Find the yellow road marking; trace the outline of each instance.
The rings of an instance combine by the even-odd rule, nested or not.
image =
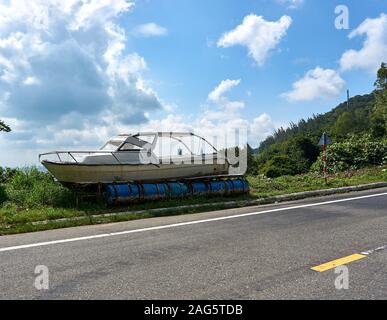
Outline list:
[[[347,264],[354,261],[362,259],[366,257],[366,255],[360,254],[353,254],[348,256],[338,259],[319,265],[311,268],[313,270],[319,272],[323,272],[334,268],[341,265]]]

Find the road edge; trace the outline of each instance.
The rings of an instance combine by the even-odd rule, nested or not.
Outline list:
[[[378,182],[376,183],[372,183],[353,186],[307,191],[288,194],[255,199],[253,200],[236,200],[224,202],[220,202],[200,204],[178,206],[170,208],[159,208],[134,211],[127,211],[102,214],[97,214],[88,216],[89,219],[102,218],[109,218],[124,216],[130,214],[159,213],[170,211],[173,212],[190,209],[210,209],[213,207],[222,207],[222,209],[226,209],[240,207],[246,207],[259,205],[279,203],[281,202],[292,201],[321,196],[325,196],[344,193],[382,188],[387,186],[387,182]],[[86,218],[83,216],[79,217],[65,218],[58,219],[46,220],[31,222],[32,225],[41,225],[58,222],[68,222],[81,220]]]

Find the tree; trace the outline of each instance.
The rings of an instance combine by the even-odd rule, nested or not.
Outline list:
[[[320,151],[320,150],[316,143],[315,143],[308,138],[303,136],[299,136],[294,139],[294,143],[296,147],[295,149],[297,149],[301,151],[301,157],[305,159],[310,162],[310,166],[313,162],[315,162],[319,155]]]
[[[12,129],[1,120],[0,121],[0,131],[10,132],[11,130]]]
[[[380,68],[377,73],[377,78],[374,84],[375,88],[374,94],[375,96],[375,104],[373,112],[371,118],[371,132],[373,136],[378,137],[386,135],[387,131],[387,68],[385,63],[382,63]]]
[[[377,95],[381,95],[384,96],[384,100],[387,96],[386,92],[387,88],[387,70],[386,63],[383,62],[377,73],[377,78],[374,84],[375,88],[376,86]]]
[[[338,137],[343,137],[345,136],[353,130],[354,126],[354,119],[351,113],[347,112],[343,112],[338,118],[335,125],[335,132]]]
[[[293,175],[298,173],[296,169],[296,165],[297,165],[296,161],[287,155],[282,154],[284,155],[276,155],[274,156],[268,161],[262,167],[260,171],[261,173],[270,178],[273,178],[285,175]]]
[[[253,148],[248,144],[247,143],[246,149],[247,147],[247,173],[252,174],[256,174],[257,172],[257,166],[256,159]]]

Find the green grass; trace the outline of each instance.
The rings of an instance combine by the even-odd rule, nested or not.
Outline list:
[[[376,182],[387,182],[387,166],[384,167],[372,167],[359,170],[349,171],[329,176],[328,184],[326,185],[321,175],[311,173],[294,176],[286,176],[270,179],[263,176],[249,176],[248,180],[250,184],[251,191],[249,195],[229,197],[199,197],[184,199],[173,199],[134,204],[116,208],[109,208],[103,204],[89,203],[84,203],[77,207],[74,195],[66,189],[47,178],[31,172],[26,176],[20,175],[14,180],[3,182],[0,186],[5,192],[0,207],[0,235],[35,231],[84,225],[133,220],[137,219],[194,213],[231,207],[224,202],[235,201],[234,206],[242,206],[248,200],[305,191],[341,187]],[[119,216],[102,216],[103,213],[122,212]],[[77,220],[61,221],[53,221],[57,219],[77,217]],[[154,208],[169,208],[165,211],[151,212]],[[186,205],[200,205],[193,208],[175,208]],[[32,224],[35,222],[48,221],[44,224]],[[133,213],[136,211],[144,211],[140,213]]]
[[[272,179],[261,176],[252,176],[248,177],[251,190],[250,192],[253,197],[265,197],[292,193],[306,191],[342,187],[377,182],[387,182],[387,166],[382,167],[371,167],[358,170],[351,170],[344,172],[328,175],[328,182],[326,185],[322,176],[314,173],[310,173],[292,176],[284,176]]]
[[[166,206],[166,202],[170,203],[172,201],[164,201],[154,202],[152,207],[158,208],[167,207],[168,210],[156,212],[150,211],[151,208],[145,209],[143,207],[150,207],[149,204],[145,205],[134,205],[129,207],[112,210],[106,210],[106,212],[99,212],[99,215],[92,211],[84,211],[73,209],[63,209],[44,207],[37,209],[23,210],[12,216],[3,215],[3,209],[0,209],[0,216],[6,217],[0,224],[0,235],[4,235],[53,229],[85,225],[127,221],[139,219],[187,214],[202,212],[208,210],[218,210],[228,208],[231,206],[224,202],[235,201],[231,207],[243,206],[247,200],[254,199],[249,196],[240,196],[240,197],[213,199],[202,199],[206,201],[199,203],[193,203],[188,199],[181,199],[178,203],[175,201],[173,206]],[[201,204],[197,207],[180,208],[180,206],[188,204]],[[77,219],[65,221],[54,221],[59,218],[77,218]],[[104,216],[103,213],[111,213],[113,212],[121,213],[118,215]],[[41,224],[33,224],[40,221],[45,223]],[[141,209],[141,213],[134,212]]]

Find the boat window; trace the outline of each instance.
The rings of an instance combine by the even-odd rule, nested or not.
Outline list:
[[[159,137],[156,144],[155,151],[159,157],[166,156],[183,156],[211,154],[217,153],[213,146],[206,141],[199,137],[195,135],[182,135],[182,136],[165,134]]]
[[[119,146],[121,145],[124,140],[125,139],[118,139],[116,140],[110,140],[99,150],[108,151],[116,151]]]
[[[129,143],[125,143],[120,149],[122,151],[138,150],[139,150],[143,149],[139,146]]]
[[[177,157],[175,156],[185,157],[195,155],[192,151],[193,142],[192,144],[192,136],[182,136],[184,137],[176,136],[171,136],[168,134],[162,135],[158,137],[154,150],[155,155],[160,158]]]
[[[142,141],[144,141],[150,144],[153,144],[154,140],[155,140],[156,134],[151,134],[143,135],[139,134],[141,135],[136,135],[135,137]]]
[[[154,139],[154,136],[140,136],[136,135],[136,136],[128,136],[125,142],[120,149],[122,151],[137,150],[146,149],[150,149],[152,146],[151,142],[152,143]],[[146,140],[141,138],[152,138]]]
[[[192,151],[195,155],[212,154],[216,153],[216,151],[212,145],[210,143],[198,136],[192,136],[190,143],[191,143],[191,149]]]

